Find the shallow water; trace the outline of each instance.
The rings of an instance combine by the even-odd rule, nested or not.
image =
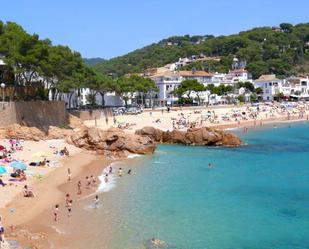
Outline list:
[[[113,249],[150,248],[147,240],[154,237],[159,238],[168,244],[167,248],[184,249],[230,249],[234,248],[253,249],[304,249],[309,247],[309,124],[293,124],[292,127],[286,126],[276,129],[261,129],[241,136],[248,145],[240,148],[213,148],[166,145],[160,146],[154,155],[141,158],[134,159],[134,166],[127,166],[133,169],[133,175],[116,179],[116,185],[108,194],[97,218],[110,222],[108,239],[110,243],[107,248]],[[102,246],[99,227],[96,239],[98,245]],[[208,168],[209,161],[213,164],[213,168]],[[104,238],[104,246],[108,242]]]

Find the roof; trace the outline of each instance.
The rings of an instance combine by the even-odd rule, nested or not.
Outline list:
[[[187,77],[212,77],[212,75],[207,72],[203,71],[179,71],[180,76]]]
[[[235,70],[230,70],[229,73],[247,73],[248,71],[244,69],[239,69]]]
[[[178,72],[172,71],[165,71],[161,72],[157,72],[156,74],[150,76],[150,78],[165,77],[178,77],[180,76]]]
[[[258,78],[260,79],[255,80],[255,82],[259,82],[272,81],[280,81],[280,79],[276,78],[276,75],[275,74],[271,74],[269,75],[262,75]]]

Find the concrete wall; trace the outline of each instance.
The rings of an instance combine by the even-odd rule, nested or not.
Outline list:
[[[0,103],[0,126],[5,126],[16,123],[23,123],[29,126],[33,126],[41,128],[45,128],[51,125],[54,126],[61,126],[66,124],[68,116],[65,107],[65,103],[61,101],[33,101],[25,102],[12,102]]]
[[[87,120],[91,120],[104,118],[107,116],[112,116],[112,109],[110,108],[104,108],[106,109],[96,110],[83,110],[73,111],[69,111],[69,113],[79,118],[84,121]]]

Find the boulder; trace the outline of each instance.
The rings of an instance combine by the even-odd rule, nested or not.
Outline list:
[[[175,130],[171,131],[162,131],[158,129],[151,127],[145,127],[136,131],[136,134],[143,136],[149,137],[155,141],[159,143],[178,144],[190,145],[209,146],[240,146],[242,143],[239,137],[233,134],[225,132],[221,130],[218,130],[207,127],[197,128],[193,129],[189,129],[186,131]]]
[[[151,137],[136,135],[138,134],[128,134],[121,130],[117,128],[112,128],[108,130],[103,130],[93,127],[91,128],[86,128],[75,132],[67,138],[67,142],[81,148],[88,150],[96,151],[101,154],[110,154],[120,156],[124,156],[129,153],[140,154],[150,154],[154,152],[156,145]]]

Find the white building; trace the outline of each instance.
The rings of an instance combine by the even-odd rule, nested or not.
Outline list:
[[[173,91],[178,88],[182,81],[187,80],[196,80],[200,83],[206,86],[208,84],[212,82],[212,75],[204,71],[166,71],[164,72],[158,73],[149,77],[157,84],[159,91],[157,94],[155,104],[161,106],[172,105],[178,101],[178,97],[173,94]],[[199,94],[201,99],[208,97],[209,93],[206,91]],[[195,93],[191,93],[193,98],[197,97]]]
[[[283,80],[276,78],[276,75],[261,75],[260,78],[254,81],[254,85],[257,89],[259,87],[263,89],[263,100],[266,101],[273,101],[276,94],[282,92],[282,88]]]
[[[89,99],[89,95],[91,94],[90,89],[86,88],[82,88],[79,93],[75,90],[69,93],[63,93],[59,95],[60,100],[65,101],[66,105],[66,108],[73,109],[84,106],[90,104]],[[96,93],[95,98],[96,105],[101,106],[103,106],[103,102],[105,107],[108,107],[123,106],[124,104],[122,99],[114,93],[108,93],[104,94],[104,101],[103,101],[102,97],[103,97],[100,93]]]

